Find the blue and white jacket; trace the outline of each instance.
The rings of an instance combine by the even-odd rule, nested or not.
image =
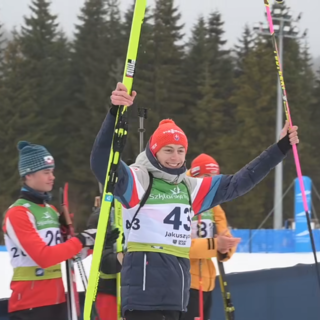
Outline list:
[[[148,172],[152,174],[154,178],[163,180],[169,184],[178,184],[183,182],[189,191],[190,201],[193,213],[198,214],[225,202],[232,200],[247,193],[256,185],[279,163],[284,159],[291,147],[287,136],[275,144],[271,146],[255,159],[233,175],[221,175],[201,179],[187,176],[185,167],[177,169],[168,169],[161,167],[147,145],[146,150],[137,157],[136,162],[129,167],[122,160],[118,169],[118,182],[114,191],[115,197],[122,203],[124,211],[129,211],[137,207],[148,187],[150,179]],[[188,258],[153,250],[139,251],[129,250],[123,262],[122,273],[122,312],[129,310],[163,310],[186,311],[189,298],[190,278],[190,264]],[[108,113],[95,140],[91,156],[91,167],[99,182],[104,184],[114,129],[115,123],[115,118],[112,114]]]

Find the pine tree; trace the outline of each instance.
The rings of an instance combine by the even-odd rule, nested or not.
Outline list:
[[[314,172],[318,165],[314,160],[312,153],[312,140],[310,139],[316,123],[312,118],[312,92],[314,85],[314,75],[310,67],[310,62],[308,55],[307,48],[301,47],[301,44],[294,39],[285,39],[284,46],[285,47],[283,61],[284,76],[293,125],[294,124],[299,126],[299,136],[300,140],[299,147],[299,156],[303,174],[315,178]],[[283,172],[284,184],[284,190],[290,185],[297,175],[293,155],[284,162]],[[293,206],[294,201],[292,193],[285,200],[284,205],[286,209],[284,214],[284,218],[290,218],[294,209]]]
[[[235,81],[236,89],[231,100],[237,107],[236,119],[238,123],[238,128],[236,132],[237,144],[233,146],[234,154],[230,159],[235,171],[259,154],[263,149],[274,141],[275,127],[277,81],[278,77],[274,61],[273,52],[270,41],[265,42],[258,36],[255,46],[243,61],[242,66],[242,71]],[[311,93],[313,86],[313,76],[307,62],[301,54],[301,50],[297,41],[293,39],[285,39],[285,46],[283,67],[285,81],[293,123],[299,125],[299,135],[300,139],[299,150],[300,158],[304,174],[308,175],[312,174],[314,166],[310,156],[311,151],[309,142],[312,129],[310,125],[310,111]],[[269,210],[274,206],[273,192],[269,192],[274,189],[274,173],[272,173],[247,195],[227,205],[228,211],[244,212],[250,219],[245,222],[247,227],[253,228],[259,225]],[[294,160],[292,154],[285,159],[283,166],[284,173],[283,178],[283,191],[289,187],[296,175]],[[291,217],[293,210],[293,199],[291,193],[284,200],[284,219]],[[233,221],[239,228],[243,222],[238,215]],[[271,218],[267,225],[271,226]]]
[[[181,31],[183,27],[179,22],[181,15],[174,6],[173,0],[158,0],[152,13],[147,9],[146,15],[142,29],[134,82],[134,88],[138,93],[134,106],[130,108],[129,112],[131,125],[129,139],[130,149],[128,146],[125,154],[134,157],[138,152],[138,145],[139,136],[137,132],[138,124],[138,113],[137,108],[144,108],[149,109],[148,114],[148,118],[145,124],[147,130],[145,136],[146,140],[158,125],[159,121],[165,118],[172,118],[177,121],[177,124],[184,127],[186,111],[184,107],[187,100],[187,90],[184,84],[183,64],[184,52],[184,48],[178,44],[182,37]],[[133,6],[131,6],[125,16],[125,26],[128,37],[128,32],[131,25],[133,10]]]
[[[307,141],[310,141],[310,156],[313,161],[312,172],[309,176],[313,180],[313,184],[319,192],[320,188],[320,171],[319,166],[320,152],[319,145],[318,141],[320,140],[320,135],[319,130],[317,130],[320,119],[320,69],[318,75],[313,91],[311,106],[310,130],[310,134]],[[320,199],[317,198],[313,192],[313,199],[317,214],[320,210]]]
[[[67,169],[65,158],[69,139],[68,124],[68,120],[67,116],[70,109],[70,90],[69,49],[67,41],[63,34],[59,29],[56,16],[50,13],[50,2],[46,0],[33,0],[30,9],[32,13],[29,17],[25,17],[24,25],[19,36],[21,51],[24,57],[22,70],[23,74],[23,78],[28,79],[26,85],[32,100],[32,110],[27,103],[20,106],[27,112],[33,111],[34,117],[33,121],[29,123],[28,135],[31,142],[45,145],[55,158],[57,180],[57,184],[62,183],[64,179],[68,178]],[[24,135],[19,135],[17,139],[25,139]]]
[[[14,39],[7,43],[7,47],[5,50],[2,65],[2,77],[0,89],[0,98],[1,102],[0,115],[0,144],[2,147],[2,155],[0,159],[0,164],[2,168],[0,171],[0,179],[2,182],[0,185],[0,200],[1,205],[0,209],[2,213],[8,206],[12,204],[13,200],[17,197],[19,188],[19,177],[17,169],[18,153],[16,146],[17,140],[25,139],[27,140],[32,137],[32,128],[29,126],[35,121],[36,115],[33,102],[23,70],[24,65],[24,61],[19,41],[16,34],[14,32]]]
[[[178,125],[183,126],[183,115],[186,111],[184,107],[187,93],[184,84],[183,70],[182,65],[184,56],[183,47],[177,43],[182,40],[183,36],[181,32],[183,27],[180,23],[181,15],[176,7],[175,9],[173,0],[157,0],[153,15],[154,21],[153,37],[154,53],[154,60],[153,71],[154,79],[153,86],[154,98],[152,102],[152,109],[150,113],[156,114],[156,119],[159,120],[170,117],[175,119],[179,114]]]
[[[6,40],[4,36],[4,31],[3,26],[0,22],[0,64],[1,64],[3,56],[3,51],[5,46]]]
[[[0,143],[2,150],[0,161],[2,168],[0,171],[0,208],[1,216],[5,211],[13,202],[13,200],[16,195],[16,188],[18,184],[18,177],[16,167],[17,163],[16,159],[17,153],[15,147],[12,142],[15,137],[12,125],[12,121],[15,115],[15,109],[17,105],[13,103],[16,101],[20,93],[19,88],[12,88],[9,85],[11,79],[9,79],[10,75],[14,76],[14,72],[18,64],[12,64],[11,60],[16,61],[17,56],[15,48],[12,50],[13,44],[6,42],[6,47],[1,46],[4,44],[3,31],[2,25],[0,27],[0,43],[1,49],[0,54],[0,99],[1,103],[0,114]],[[11,84],[17,86],[19,81],[22,80],[17,76]],[[0,244],[3,244],[3,233],[1,228],[0,233]]]
[[[112,90],[113,90],[117,82],[121,81],[123,76],[123,72],[125,65],[125,61],[127,50],[128,41],[126,33],[126,29],[122,21],[120,12],[119,7],[119,0],[105,0],[105,6],[106,10],[105,17],[106,29],[107,27],[106,36],[106,45],[108,50],[108,54],[111,58],[109,62],[110,66],[109,75],[108,79],[109,79],[107,86]]]
[[[76,26],[75,40],[73,44],[72,66],[73,70],[74,96],[74,103],[77,108],[74,111],[74,122],[83,124],[86,128],[99,127],[106,112],[107,97],[110,96],[110,87],[108,87],[109,73],[111,70],[110,64],[112,58],[109,54],[109,50],[107,41],[108,31],[106,20],[106,16],[107,12],[103,0],[92,0],[86,1],[79,17],[81,24]],[[86,144],[87,151],[83,154],[85,158],[90,154],[90,143]],[[94,139],[94,133],[92,133],[88,140]],[[82,131],[86,135],[86,129]],[[87,174],[83,172],[84,178]]]
[[[249,53],[243,64],[243,73],[235,80],[236,88],[232,96],[231,101],[236,107],[236,115],[237,127],[234,135],[229,138],[234,140],[233,147],[230,151],[229,158],[230,172],[236,172],[247,163],[259,155],[263,150],[274,142],[276,99],[276,76],[273,53],[271,43],[264,43],[260,41],[255,45],[254,50]],[[239,227],[254,228],[258,226],[268,212],[273,206],[273,193],[269,191],[273,189],[273,174],[269,174],[267,178],[265,179],[248,194],[226,205],[229,220],[231,220],[231,224]]]
[[[238,77],[242,70],[243,61],[244,61],[253,48],[254,44],[254,38],[251,30],[249,26],[245,24],[244,30],[241,37],[238,41],[239,41],[239,44],[235,45],[236,61],[236,77],[237,75]]]
[[[124,27],[122,23],[121,16],[119,8],[119,0],[106,0],[106,6],[107,14],[106,19],[108,31],[107,32],[107,39],[108,47],[111,57],[116,60],[111,62],[114,65],[120,64],[123,70],[125,64],[125,60],[127,49],[127,41],[125,41],[125,32]],[[110,84],[113,88],[114,83]],[[116,80],[119,81],[119,78]]]
[[[218,12],[214,12],[209,15],[207,24],[208,26],[207,49],[208,56],[208,60],[210,64],[210,71],[219,80],[219,84],[221,89],[217,92],[220,98],[227,99],[229,98],[232,86],[233,68],[233,61],[230,55],[230,50],[226,50],[225,47],[227,41],[223,39],[224,31],[223,29],[224,23],[222,20],[221,14]]]
[[[98,185],[95,177],[90,170],[90,156],[95,137],[108,110],[111,92],[114,88],[117,82],[122,80],[119,76],[123,66],[125,53],[123,49],[124,45],[123,33],[118,5],[118,1],[112,0],[87,0],[84,5],[79,16],[80,24],[76,26],[75,39],[73,45],[72,63],[73,95],[73,105],[72,120],[70,124],[71,135],[73,143],[69,150],[69,155],[72,166],[71,170],[74,189],[74,199],[82,199],[86,203],[91,203],[98,190]],[[82,207],[77,209],[83,213],[91,207]],[[85,223],[85,218],[83,214],[81,223]]]
[[[154,119],[154,115],[148,111],[153,109],[154,89],[154,76],[153,72],[154,68],[154,49],[153,32],[154,26],[152,23],[152,16],[149,8],[147,6],[144,21],[142,26],[138,52],[137,58],[135,75],[133,83],[133,89],[137,91],[138,93],[133,106],[129,108],[129,131],[128,140],[123,155],[124,159],[130,158],[135,159],[139,152],[139,141],[138,126],[139,128],[138,108],[147,109],[147,120],[143,123],[147,130],[144,136],[144,144],[146,145],[149,136],[157,123]],[[134,1],[125,14],[124,26],[126,43],[128,43],[132,21],[135,1]]]
[[[210,14],[205,25],[200,19],[198,27],[201,35],[199,43],[203,57],[200,56],[195,65],[192,66],[193,70],[203,69],[204,64],[206,69],[199,73],[196,77],[201,84],[197,88],[198,91],[196,99],[197,107],[190,110],[191,117],[189,123],[188,131],[193,133],[189,135],[190,144],[195,146],[191,154],[189,154],[190,160],[201,152],[205,152],[216,158],[223,169],[228,168],[227,164],[229,160],[228,157],[227,138],[235,131],[234,114],[234,107],[229,99],[233,89],[233,62],[229,51],[224,48],[226,42],[223,38],[224,31],[220,13],[216,12]],[[196,118],[203,119],[203,124],[197,122]],[[210,141],[211,147],[209,146],[208,141]]]
[[[317,190],[320,190],[320,171],[319,167],[320,151],[318,146],[318,142],[320,139],[320,134],[317,129],[320,121],[320,81],[318,76],[314,80],[314,84],[312,90],[311,97],[308,106],[310,111],[308,114],[309,117],[308,122],[308,130],[304,136],[308,143],[307,149],[305,153],[308,155],[308,163],[304,165],[303,170],[303,174],[309,176],[312,180],[313,184]],[[312,196],[316,212],[312,209],[313,218],[316,213],[320,212],[320,200],[314,192]]]
[[[220,142],[224,139],[224,134],[220,129],[224,119],[224,114],[223,109],[224,105],[224,101],[218,98],[217,91],[219,89],[219,85],[217,81],[210,71],[210,67],[208,64],[201,75],[201,81],[198,88],[201,98],[197,102],[191,112],[191,117],[192,121],[190,124],[190,132],[193,132],[189,136],[189,145],[188,158],[190,162],[197,156],[202,153],[206,153],[213,156],[219,162],[222,154],[220,146],[221,146]]]
[[[207,132],[205,123],[209,122],[211,126],[211,108],[209,108],[213,101],[214,97],[213,95],[214,89],[209,86],[212,84],[212,76],[208,69],[208,61],[207,42],[208,32],[205,19],[204,17],[200,17],[197,21],[192,30],[191,36],[186,46],[187,52],[184,62],[184,85],[188,88],[189,96],[189,101],[187,101],[186,110],[187,118],[188,120],[185,128],[185,132],[193,134],[188,134],[189,142],[188,160],[192,161],[192,159],[205,150],[209,152],[207,147],[203,146],[205,142],[207,146],[210,139],[206,139]],[[197,126],[197,130],[195,130],[195,123]],[[202,125],[201,123],[203,119],[204,123]]]
[[[4,45],[5,41],[4,38],[3,27],[1,23],[0,26],[0,89],[2,85],[3,75],[3,65]]]
[[[206,24],[204,17],[200,17],[197,21],[192,30],[192,34],[187,45],[187,55],[185,59],[184,76],[185,74],[185,85],[189,87],[191,101],[196,102],[203,97],[199,90],[201,87],[200,85],[203,81],[202,77],[205,73],[207,68],[207,40],[208,32]]]

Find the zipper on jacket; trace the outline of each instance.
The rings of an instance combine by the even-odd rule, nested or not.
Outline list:
[[[183,270],[179,261],[178,263],[181,270],[182,278],[182,303],[181,301],[182,305],[182,311],[184,311],[184,275]]]
[[[31,291],[34,287],[35,281],[32,281],[31,286]]]
[[[144,257],[143,268],[143,291],[145,291],[146,287],[146,274],[147,258],[146,253],[144,253]]]

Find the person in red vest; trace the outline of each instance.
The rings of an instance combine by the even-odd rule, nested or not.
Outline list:
[[[67,319],[67,307],[60,263],[74,257],[84,249],[92,248],[95,240],[96,228],[89,229],[82,232],[62,243],[62,236],[60,230],[62,220],[55,206],[49,205],[51,191],[54,185],[54,172],[55,164],[54,159],[45,147],[22,141],[18,143],[19,157],[19,173],[23,183],[19,198],[10,206],[5,215],[3,223],[3,229],[6,247],[10,257],[13,270],[13,275],[10,288],[12,292],[9,302],[9,320],[63,320]]]

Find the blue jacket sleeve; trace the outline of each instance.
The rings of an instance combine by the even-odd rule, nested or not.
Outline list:
[[[106,117],[95,140],[91,154],[90,165],[91,163],[91,168],[97,179],[103,186],[105,183],[106,174],[109,160],[116,118],[109,112]],[[133,177],[129,168],[123,161],[120,161],[117,172],[118,176],[118,181],[114,191],[114,195],[125,207],[129,207],[129,203],[132,202],[132,195],[134,191],[133,189],[134,187]]]
[[[105,181],[107,168],[109,159],[115,124],[115,117],[109,113],[108,113],[101,127],[95,140],[91,154],[90,165],[91,163],[91,168],[95,175],[98,181],[104,186]]]
[[[222,203],[230,201],[247,193],[266,177],[271,170],[284,159],[287,152],[287,150],[283,152],[278,143],[273,145],[266,150],[259,156],[233,175],[220,175],[210,178],[201,179],[200,186],[193,202],[193,209],[196,215],[210,209]]]
[[[214,207],[224,202],[230,201],[249,192],[252,189],[266,177],[270,171],[284,159],[286,155],[282,152],[278,146],[278,144],[274,144],[266,150],[259,156],[252,161],[234,175],[222,175],[220,182],[210,207]]]

